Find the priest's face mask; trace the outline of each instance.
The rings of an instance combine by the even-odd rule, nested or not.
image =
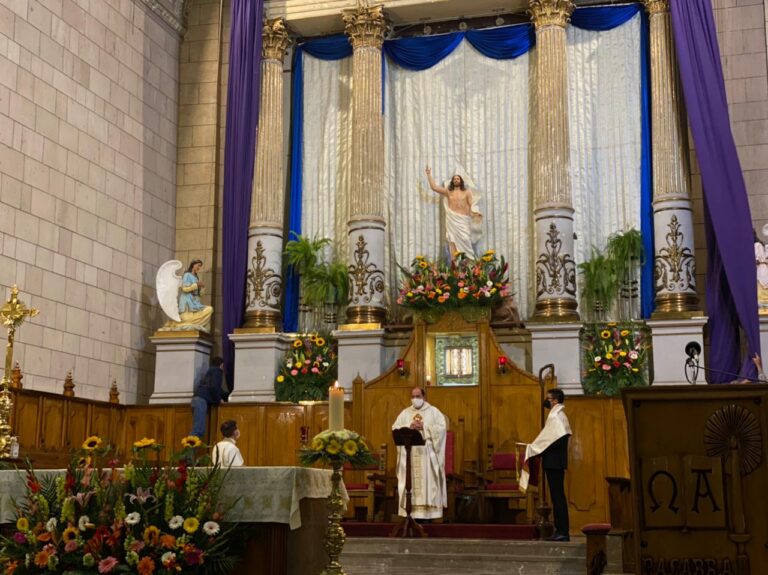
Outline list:
[[[551,409],[556,403],[557,405],[557,399],[551,395],[547,395],[547,397],[543,402],[543,407],[547,409]]]
[[[411,400],[412,406],[416,409],[420,409],[424,403],[424,399],[422,391],[420,388],[413,388],[411,395]]]

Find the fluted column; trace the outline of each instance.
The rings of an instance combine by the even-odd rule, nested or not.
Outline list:
[[[533,100],[534,114],[532,129],[532,183],[534,196],[536,293],[535,319],[578,321],[576,291],[576,265],[574,260],[573,217],[574,211],[571,198],[566,47],[566,28],[575,5],[569,0],[529,0],[529,12],[536,29],[536,45]]]
[[[386,317],[384,279],[385,220],[384,215],[384,130],[382,112],[382,45],[387,26],[382,5],[369,6],[364,1],[356,9],[343,12],[345,30],[353,47],[352,97],[352,127],[351,188],[349,192],[348,257],[350,285],[350,294],[347,317],[348,324],[381,324]]]
[[[284,196],[283,99],[283,57],[291,42],[283,19],[266,20],[263,29],[260,108],[249,227],[246,296],[245,328],[269,329],[278,326],[281,320],[282,265]]]
[[[692,208],[690,196],[690,167],[684,107],[674,52],[669,0],[645,0],[650,22],[650,45],[651,91],[654,234],[654,269],[656,297],[655,317],[700,309],[696,289],[696,279]]]

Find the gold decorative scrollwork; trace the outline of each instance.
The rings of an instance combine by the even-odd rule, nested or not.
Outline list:
[[[270,268],[266,268],[267,260],[265,253],[265,249],[260,239],[256,246],[256,252],[251,261],[251,266],[247,273],[246,308],[257,306],[280,310],[280,301],[282,290],[282,276]]]
[[[549,224],[548,238],[545,243],[545,252],[540,254],[536,261],[536,273],[537,297],[544,295],[559,295],[566,294],[576,297],[576,265],[571,255],[567,253],[561,254],[562,246],[562,241],[559,237],[560,233],[554,221]]]
[[[695,273],[696,275],[695,258],[691,248],[683,245],[684,235],[680,230],[681,226],[676,215],[673,215],[668,225],[669,231],[666,235],[666,241],[667,245],[659,250],[655,258],[655,275],[656,293],[665,290],[676,292],[687,291],[695,291],[696,287]]]
[[[367,243],[363,235],[359,235],[354,254],[354,264],[348,265],[348,271],[352,284],[352,290],[350,290],[350,305],[361,305],[370,304],[373,300],[375,294],[380,294],[384,292],[384,274],[382,270],[378,269],[375,263],[369,261],[370,257],[370,253],[367,249]]]
[[[670,0],[644,0],[646,10],[650,15],[657,14],[662,14],[670,12]]]

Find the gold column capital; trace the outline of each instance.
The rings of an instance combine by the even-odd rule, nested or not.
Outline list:
[[[292,41],[283,18],[278,18],[274,19],[265,19],[262,31],[262,57],[266,60],[277,60],[282,61],[285,54]]]
[[[658,14],[664,14],[670,12],[670,0],[644,0],[645,8],[649,15]]]
[[[381,49],[385,35],[389,26],[384,13],[383,4],[368,5],[367,1],[359,2],[356,9],[347,10],[342,13],[342,17],[345,24],[345,30],[354,49],[369,47]]]
[[[535,26],[536,30],[549,26],[566,27],[575,8],[575,4],[570,0],[529,0],[529,6],[528,11]]]

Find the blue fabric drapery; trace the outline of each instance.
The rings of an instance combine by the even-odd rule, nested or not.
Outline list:
[[[641,273],[641,304],[643,317],[650,317],[654,303],[653,258],[652,184],[651,163],[649,41],[647,17],[639,3],[622,6],[580,8],[574,12],[571,21],[573,25],[587,30],[602,31],[610,30],[626,23],[641,12],[643,20],[641,27],[641,121],[642,125],[641,162],[641,228],[646,256]],[[486,57],[497,59],[513,59],[526,53],[536,44],[533,24],[518,25],[431,36],[386,40],[383,47],[384,54],[394,63],[409,70],[419,71],[431,68],[453,52],[464,39]],[[292,135],[292,163],[289,214],[289,230],[297,234],[301,233],[302,168],[301,163],[302,145],[303,99],[302,57],[304,52],[320,59],[337,60],[353,54],[347,36],[339,35],[306,42],[297,48],[294,69]],[[296,331],[298,323],[298,279],[289,273],[286,278],[286,297],[284,313],[284,330]]]

